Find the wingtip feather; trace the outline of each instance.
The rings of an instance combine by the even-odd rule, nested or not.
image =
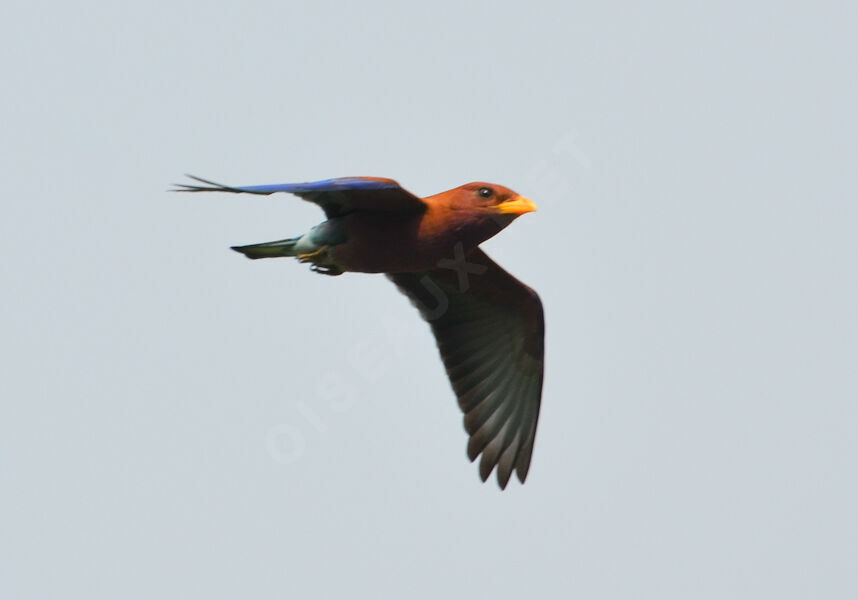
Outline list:
[[[483,455],[479,467],[479,473],[481,478],[483,482],[486,482],[490,475],[495,465],[486,458],[486,455]]]

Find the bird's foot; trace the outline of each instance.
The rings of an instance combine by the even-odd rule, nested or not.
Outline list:
[[[336,276],[341,275],[344,271],[338,267],[333,265],[317,265],[313,264],[310,268],[313,272],[331,276]]]

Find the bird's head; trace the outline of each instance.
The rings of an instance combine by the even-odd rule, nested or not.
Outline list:
[[[505,226],[520,215],[537,210],[536,204],[530,200],[503,186],[484,182],[473,182],[443,193],[432,198],[436,203],[453,212],[485,217],[496,221]]]
[[[462,233],[467,231],[479,239],[478,243],[493,236],[523,214],[537,210],[534,202],[503,186],[484,182],[473,182],[426,199],[429,204],[433,205],[442,211],[452,228]]]
[[[537,210],[535,203],[510,189],[500,185],[482,182],[474,182],[462,186],[444,194],[450,194],[450,209],[471,211],[493,216],[502,216],[504,220],[512,220],[523,214]]]

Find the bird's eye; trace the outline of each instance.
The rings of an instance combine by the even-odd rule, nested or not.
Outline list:
[[[488,198],[492,196],[494,192],[491,188],[485,187],[481,187],[478,191],[479,196],[483,198]]]

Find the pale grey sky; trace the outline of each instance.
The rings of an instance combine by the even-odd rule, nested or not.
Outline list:
[[[148,4],[11,2],[1,10],[4,216],[0,223],[3,292],[0,400],[0,598],[560,597],[565,598],[858,598],[858,181],[855,3],[551,3],[256,3],[218,2]],[[294,197],[184,196],[164,192],[184,171],[238,185],[353,175],[388,176],[422,196],[481,179],[509,186],[540,205],[484,246],[496,260],[539,292],[545,305],[547,362],[541,421],[528,483],[500,491],[467,462],[461,418],[429,331],[406,300],[381,276],[320,277],[290,260],[247,261],[227,247],[295,235],[322,220],[321,210]]]

